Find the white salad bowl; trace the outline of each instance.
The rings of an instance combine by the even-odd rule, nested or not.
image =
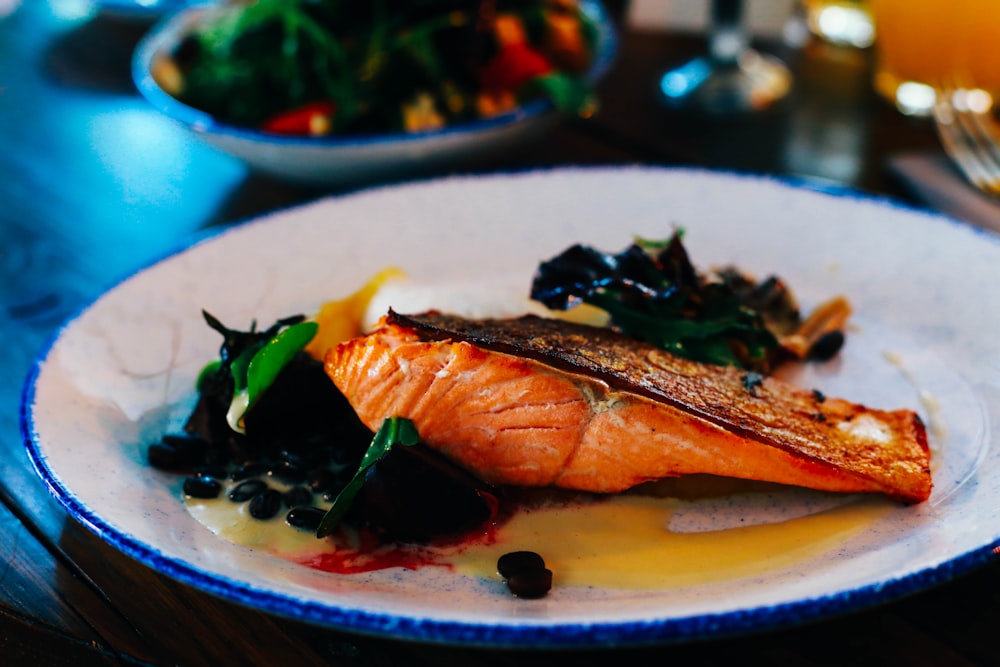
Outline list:
[[[188,128],[209,144],[243,161],[253,170],[287,182],[310,187],[353,186],[431,173],[485,162],[512,152],[544,136],[562,120],[562,114],[547,100],[538,100],[493,117],[447,126],[443,129],[416,133],[392,133],[344,136],[301,137],[276,135],[230,124],[178,100],[162,88],[150,71],[157,57],[174,49],[193,24],[213,9],[201,7],[185,9],[157,23],[137,46],[133,56],[132,75],[138,90],[154,108]],[[594,62],[587,76],[591,83],[596,82],[609,68],[617,49],[617,39],[610,18],[599,0],[581,0],[581,7],[594,22],[598,30]]]

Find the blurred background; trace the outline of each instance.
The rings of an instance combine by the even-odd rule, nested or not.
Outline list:
[[[871,21],[881,10],[890,22],[923,16],[925,2],[821,0],[752,0],[718,3],[738,12],[736,39],[712,39],[713,4],[706,0],[607,0],[602,4],[604,27],[613,38],[599,75],[592,82],[596,106],[583,115],[567,114],[512,151],[464,163],[429,164],[406,174],[358,181],[303,184],[249,167],[247,161],[205,140],[204,127],[173,114],[179,105],[166,106],[139,92],[136,84],[155,88],[153,79],[136,70],[137,48],[188,3],[177,0],[0,0],[0,170],[4,245],[0,250],[0,286],[9,309],[50,325],[70,313],[70,306],[189,240],[191,235],[290,205],[375,184],[467,171],[516,170],[580,164],[643,164],[700,166],[805,180],[815,187],[848,187],[938,209],[981,224],[997,224],[994,200],[971,188],[947,160],[927,105],[916,104],[925,89],[900,102],[889,83],[876,90],[879,35],[891,34]],[[739,47],[743,39],[788,71],[761,107],[719,114],[669,99],[664,92],[665,76],[718,48]],[[410,146],[374,157],[383,163],[440,149]],[[253,138],[250,149],[270,160],[270,141]],[[451,134],[476,153],[478,132]],[[386,147],[381,140],[360,147],[361,159]],[[961,1],[951,15],[971,24],[974,9],[960,14]],[[895,18],[890,10],[905,4],[911,12]],[[45,264],[45,271],[25,272],[27,264]],[[71,252],[73,263],[59,259]]]

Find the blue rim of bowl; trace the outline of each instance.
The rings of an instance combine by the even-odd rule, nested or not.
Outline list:
[[[151,74],[153,60],[165,49],[175,45],[184,28],[198,13],[212,10],[212,6],[195,6],[180,10],[158,21],[140,41],[133,54],[131,68],[134,85],[152,107],[196,132],[227,137],[238,140],[290,146],[337,148],[396,143],[417,143],[445,137],[479,133],[519,123],[556,110],[548,100],[537,100],[521,106],[512,111],[485,119],[450,125],[438,130],[415,133],[395,133],[352,135],[330,135],[315,137],[277,135],[226,123],[208,113],[185,104],[162,89]],[[610,68],[617,54],[618,43],[617,36],[605,7],[599,0],[581,0],[580,7],[599,29],[594,63],[587,74],[587,80],[595,84]]]
[[[139,0],[98,0],[95,7],[100,11],[122,16],[143,19],[156,20],[168,14],[196,6],[205,6],[218,0],[150,0],[146,3]]]
[[[21,434],[30,462],[50,492],[75,519],[113,547],[162,574],[222,599],[283,617],[365,635],[429,643],[483,647],[567,649],[633,647],[722,638],[795,626],[892,602],[947,582],[996,559],[1000,551],[1000,537],[939,563],[902,576],[835,593],[783,603],[688,616],[605,622],[597,621],[526,625],[516,624],[502,625],[402,616],[300,598],[199,569],[184,560],[170,556],[107,522],[76,496],[48,466],[34,423],[35,387],[44,366],[64,332],[103,298],[107,291],[84,306],[57,329],[37,353],[23,387],[19,417]],[[839,198],[877,203],[958,226],[968,226],[960,220],[914,208],[888,198],[867,193],[845,186],[828,186],[805,179],[699,168],[671,167],[646,167],[667,172],[699,172],[770,181]],[[214,231],[179,247],[120,281],[112,290],[146,270],[178,256],[203,242],[216,240],[235,228]],[[265,217],[244,224],[268,224]]]

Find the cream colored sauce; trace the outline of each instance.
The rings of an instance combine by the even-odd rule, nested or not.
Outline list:
[[[531,550],[540,553],[554,573],[554,586],[593,586],[624,589],[662,589],[731,580],[788,568],[833,551],[847,539],[863,531],[895,507],[883,499],[846,499],[843,505],[811,515],[773,523],[705,532],[677,532],[669,529],[669,520],[680,502],[675,499],[633,495],[623,495],[593,505],[550,505],[519,512],[499,528],[492,543],[433,548],[440,563],[452,566],[457,572],[481,578],[497,578],[496,561],[502,554],[515,550]],[[187,505],[195,518],[228,540],[299,562],[336,548],[332,542],[316,539],[310,531],[293,529],[280,518],[260,522],[246,515],[246,504],[237,505],[224,498],[210,501],[190,500]]]
[[[236,503],[229,500],[227,496],[236,483],[226,481],[218,498],[209,500],[193,498],[186,498],[186,506],[191,515],[213,532],[234,543],[256,549],[261,549],[278,556],[291,560],[298,560],[298,556],[319,554],[329,550],[330,546],[326,541],[317,539],[311,531],[293,528],[283,520],[288,508],[284,508],[271,520],[257,520],[249,514],[249,502]],[[268,484],[273,488],[284,491],[290,487],[269,479]]]

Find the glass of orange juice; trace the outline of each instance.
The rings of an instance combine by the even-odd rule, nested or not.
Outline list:
[[[878,92],[893,103],[905,114],[922,116],[932,114],[936,88],[947,87],[984,90],[995,101],[1000,95],[1000,0],[870,0],[877,33],[875,43],[876,65],[874,85]]]

